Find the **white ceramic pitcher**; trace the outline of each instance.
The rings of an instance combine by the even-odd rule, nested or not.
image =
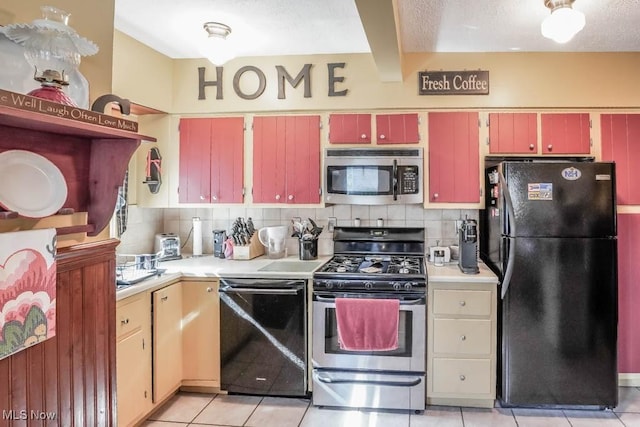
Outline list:
[[[288,230],[288,226],[274,226],[270,227],[266,227],[259,229],[258,234],[259,241],[267,248],[267,256],[270,258],[283,258],[286,254],[286,248],[285,243]]]

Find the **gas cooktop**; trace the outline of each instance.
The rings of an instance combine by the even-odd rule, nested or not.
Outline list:
[[[385,274],[402,275],[424,274],[424,266],[423,257],[418,256],[386,255],[372,255],[368,256],[346,255],[337,255],[332,258],[315,273],[326,273],[339,275],[345,273],[371,275]]]

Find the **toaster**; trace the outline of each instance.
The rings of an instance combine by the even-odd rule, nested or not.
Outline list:
[[[450,248],[446,246],[432,246],[434,247],[429,247],[429,260],[430,262],[434,262],[434,255],[435,251],[442,251],[444,254],[444,262],[446,263],[450,262],[451,257]]]
[[[154,249],[155,253],[159,254],[159,260],[162,261],[181,259],[181,252],[180,237],[173,233],[162,233],[160,234],[156,234],[155,238],[155,242]]]

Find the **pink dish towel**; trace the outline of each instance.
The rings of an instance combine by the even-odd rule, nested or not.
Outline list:
[[[394,299],[335,298],[338,336],[341,349],[355,351],[383,351],[394,350],[398,348],[399,300]]]

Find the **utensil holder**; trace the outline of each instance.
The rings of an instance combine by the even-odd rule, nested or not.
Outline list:
[[[299,260],[312,260],[317,259],[318,249],[317,239],[312,240],[299,240]]]

